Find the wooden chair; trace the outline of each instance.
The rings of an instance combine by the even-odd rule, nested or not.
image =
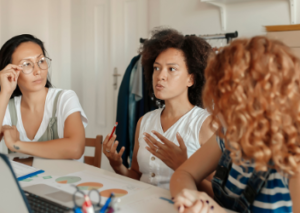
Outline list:
[[[96,138],[86,138],[85,141],[85,146],[90,147],[95,147],[95,152],[94,157],[89,156],[85,156],[84,158],[84,162],[87,164],[100,168],[101,166],[102,147],[102,145],[103,135],[97,135]]]

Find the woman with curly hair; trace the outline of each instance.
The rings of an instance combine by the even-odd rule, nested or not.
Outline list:
[[[299,173],[300,159],[300,72],[300,61],[292,54],[290,49],[278,41],[268,39],[262,35],[251,39],[238,40],[234,41],[220,53],[210,60],[205,73],[206,83],[203,95],[204,104],[212,115],[212,125],[222,126],[219,133],[219,139],[215,141],[209,141],[178,169],[171,178],[171,194],[175,197],[175,205],[179,212],[213,212],[226,212],[220,206],[239,212],[300,212],[300,203],[298,202],[300,195],[300,177]],[[212,181],[212,191],[206,191],[209,195],[214,196],[214,201],[206,193],[197,191],[196,185],[214,170],[218,170]],[[197,162],[205,162],[205,166],[198,166]]]
[[[119,153],[115,152],[118,142],[114,142],[116,135],[109,140],[108,135],[103,144],[103,151],[116,173],[146,182],[154,185],[158,185],[168,188],[171,175],[181,164],[214,135],[214,131],[210,127],[210,115],[206,110],[202,109],[202,102],[201,91],[205,82],[204,73],[208,58],[211,52],[211,48],[209,44],[201,38],[194,36],[184,36],[175,30],[172,29],[154,30],[152,38],[145,43],[141,52],[146,81],[149,86],[152,95],[164,105],[164,107],[148,113],[139,119],[136,129],[135,142],[131,168],[127,169],[122,163],[121,157],[125,149],[123,146]]]

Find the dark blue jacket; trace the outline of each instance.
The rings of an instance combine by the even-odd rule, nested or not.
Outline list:
[[[130,149],[129,151],[130,143],[129,139],[128,122],[128,112],[129,92],[130,80],[131,72],[133,68],[141,56],[139,55],[133,58],[130,63],[126,70],[121,83],[119,90],[117,106],[117,119],[118,125],[116,129],[117,140],[119,141],[119,146],[118,144],[117,151],[119,152],[123,145],[125,147],[125,151],[122,157],[123,161],[123,164],[127,167],[129,166],[128,162],[128,158],[130,154]]]

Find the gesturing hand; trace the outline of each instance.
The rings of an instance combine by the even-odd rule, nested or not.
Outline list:
[[[111,135],[107,135],[103,143],[103,152],[109,160],[111,166],[114,168],[120,167],[122,164],[122,156],[125,150],[125,147],[122,147],[119,153],[116,150],[119,143],[117,142],[119,141],[115,141],[116,137],[116,135],[112,135],[114,136],[109,140],[109,136]]]
[[[1,92],[4,92],[10,95],[11,95],[14,90],[15,90],[20,72],[22,69],[20,66],[9,64],[1,71],[0,72],[0,80]]]
[[[12,151],[18,151],[20,147],[15,144],[19,141],[19,133],[16,127],[17,126],[12,126],[4,125],[6,126],[2,126],[1,130],[1,134],[3,134],[5,143],[9,150],[10,149]]]
[[[183,140],[179,133],[176,134],[176,137],[179,143],[179,146],[175,145],[174,143],[155,131],[152,131],[154,135],[155,135],[162,141],[160,142],[158,141],[148,133],[144,133],[145,137],[144,138],[149,147],[146,147],[147,150],[155,156],[162,160],[167,166],[174,170],[176,170],[183,162],[187,160],[187,149]]]

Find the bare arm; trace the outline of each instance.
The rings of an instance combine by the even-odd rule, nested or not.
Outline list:
[[[138,122],[136,128],[134,149],[132,159],[132,164],[130,169],[128,169],[122,164],[122,160],[121,157],[125,149],[123,146],[119,153],[116,152],[117,144],[118,146],[118,141],[117,141],[113,144],[114,139],[115,140],[116,136],[112,137],[110,141],[108,142],[107,143],[108,138],[108,136],[103,144],[103,151],[104,153],[108,158],[112,167],[116,173],[125,176],[138,180],[140,180],[141,174],[139,170],[139,168],[137,160],[137,155],[139,148],[139,140],[138,142],[140,127],[142,117],[141,117]],[[107,148],[110,149],[110,153],[106,153],[105,151]]]
[[[206,118],[201,127],[199,134],[199,142],[202,147],[206,142],[208,142],[209,138],[210,140],[213,135],[214,135],[217,130],[217,128],[212,129],[210,125],[212,118],[211,116],[210,116]]]
[[[6,130],[4,133],[5,141],[7,144],[9,149],[26,154],[32,155],[44,158],[55,159],[79,159],[83,155],[85,143],[85,132],[84,127],[82,123],[80,112],[75,112],[67,117],[64,127],[64,138],[58,139],[42,142],[31,142],[33,143],[18,141],[14,143],[8,142],[15,140],[10,138],[15,136],[12,134],[6,134]]]
[[[289,186],[290,194],[292,200],[293,206],[293,212],[300,212],[300,202],[298,202],[300,199],[300,174],[298,173],[290,178],[289,182]],[[300,171],[300,167],[299,170],[297,171]]]
[[[9,64],[4,69],[0,71],[0,88],[1,86],[0,95],[0,140],[2,139],[3,133],[2,127],[3,121],[8,103],[11,96],[16,87],[18,78],[20,73],[22,69],[21,67],[15,65]]]
[[[9,100],[11,95],[8,94],[0,91],[0,123],[1,121],[0,126],[0,140],[2,139],[3,135],[2,130],[2,126],[6,110]]]
[[[214,128],[214,130],[210,125],[212,118],[212,116],[208,116],[203,123],[199,133],[199,142],[202,147],[207,141],[208,143],[209,139],[213,140],[212,138],[213,136],[216,141],[215,131],[216,133],[217,129],[218,128]],[[213,172],[207,176],[206,179],[201,182],[198,187],[199,190],[207,192],[211,197],[212,195],[212,188],[211,183],[210,183],[215,173],[216,172]]]
[[[218,164],[218,162],[222,154],[221,150],[218,144],[215,139],[214,134],[207,142],[176,170],[171,179],[170,184],[170,191],[173,198],[180,193],[184,189],[188,189],[197,190],[197,184],[202,182],[205,178],[215,170]],[[205,187],[205,185],[201,185],[198,187]]]

